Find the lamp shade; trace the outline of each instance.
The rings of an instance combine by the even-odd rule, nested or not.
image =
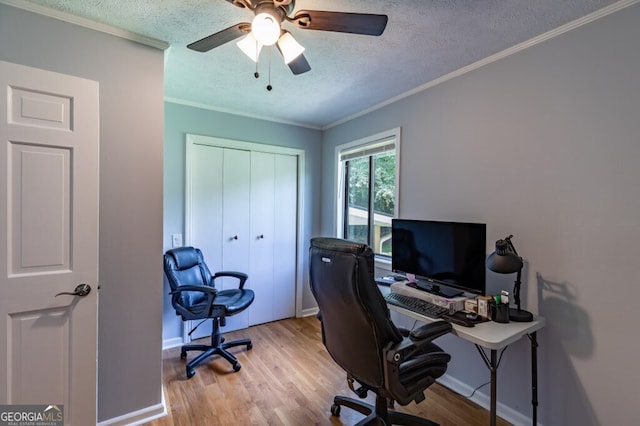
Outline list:
[[[288,64],[304,52],[305,48],[296,41],[292,35],[288,31],[284,31],[281,37],[278,39],[277,46],[283,57],[285,64]]]
[[[256,39],[253,35],[253,33],[249,33],[248,35],[236,43],[239,48],[251,59],[255,62],[258,62],[258,59],[262,46]]]
[[[504,240],[498,240],[496,243],[496,251],[489,256],[487,260],[487,267],[493,272],[506,274],[513,273],[520,271],[523,266],[522,258],[510,250],[508,242]]]

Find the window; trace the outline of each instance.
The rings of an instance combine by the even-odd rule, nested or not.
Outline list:
[[[373,249],[376,255],[391,256],[391,219],[396,215],[398,154],[400,129],[395,129],[358,141],[337,147],[338,173],[338,222],[337,236],[366,244]]]

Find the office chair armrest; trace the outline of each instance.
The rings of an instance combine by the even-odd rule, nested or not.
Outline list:
[[[181,286],[175,290],[171,291],[170,294],[178,294],[182,292],[189,291],[196,291],[215,295],[218,291],[218,290],[213,287],[208,286],[196,285],[183,285]]]
[[[431,344],[433,340],[445,334],[449,333],[453,329],[451,324],[445,321],[437,321],[432,323],[426,324],[412,331],[408,337],[397,343],[389,345],[386,350],[388,361],[393,363],[400,364],[417,353],[421,352],[424,347]]]
[[[214,280],[221,277],[230,277],[237,278],[239,281],[239,289],[243,289],[244,285],[248,278],[248,275],[244,273],[235,271],[221,271],[217,272],[212,276],[213,280]]]
[[[206,293],[208,297],[215,296],[218,291],[215,287],[210,287],[207,285],[182,285],[168,294],[174,295],[182,293],[184,291],[198,291],[201,293]]]
[[[424,399],[423,390],[431,384],[446,371],[446,366],[451,357],[431,341],[437,338],[452,331],[452,325],[445,321],[437,321],[422,326],[414,330],[400,342],[389,344],[385,349],[384,353],[386,360],[384,367],[385,381],[391,396],[401,405],[405,405],[412,401],[418,403]]]
[[[183,320],[196,319],[203,319],[202,313],[211,313],[212,306],[218,292],[214,287],[201,285],[183,285],[168,293],[172,295],[172,303],[178,315],[182,316]],[[192,306],[182,304],[191,302],[183,302],[181,299],[181,294],[185,292],[198,292],[203,294],[205,298],[204,303],[197,304],[206,307],[206,311],[199,312],[198,310],[194,310]]]
[[[435,322],[429,323],[411,331],[408,337],[413,341],[421,341],[427,339],[429,342],[439,337],[452,331],[452,326],[449,322],[443,321],[437,321]]]

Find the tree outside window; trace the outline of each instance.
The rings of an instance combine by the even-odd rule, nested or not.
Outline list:
[[[391,220],[394,216],[395,208],[396,180],[396,155],[395,150],[391,150],[363,156],[346,161],[344,168],[345,178],[344,237],[351,240],[367,244],[372,248],[376,254],[391,256]]]

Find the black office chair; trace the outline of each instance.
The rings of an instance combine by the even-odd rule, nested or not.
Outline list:
[[[310,250],[310,279],[312,292],[318,304],[324,345],[335,362],[346,371],[349,387],[361,398],[365,398],[369,390],[376,394],[375,407],[362,401],[344,396],[335,396],[330,412],[338,417],[342,405],[367,415],[358,425],[378,424],[435,425],[432,421],[390,410],[395,401],[404,406],[412,401],[418,403],[425,399],[424,390],[446,371],[450,356],[431,341],[451,331],[451,324],[441,321],[428,324],[411,331],[401,332],[392,322],[385,301],[375,283],[373,273],[373,252],[365,245],[335,238],[312,238]]]
[[[251,339],[243,339],[225,343],[220,331],[220,327],[225,325],[225,318],[241,312],[251,305],[254,299],[254,294],[252,290],[243,288],[248,276],[240,272],[225,271],[217,272],[212,275],[204,261],[201,250],[193,247],[182,247],[167,251],[164,256],[164,270],[171,288],[172,303],[177,315],[181,316],[183,321],[192,320],[203,320],[196,327],[207,319],[212,319],[211,345],[196,344],[182,346],[181,351],[181,359],[186,359],[187,351],[203,351],[197,357],[186,364],[186,374],[189,379],[195,374],[194,368],[213,355],[218,355],[224,358],[231,364],[234,371],[239,371],[241,366],[234,355],[227,351],[229,347],[246,346],[247,350],[253,349]],[[217,290],[214,285],[214,280],[221,277],[233,277],[239,279],[239,285],[237,289]]]

